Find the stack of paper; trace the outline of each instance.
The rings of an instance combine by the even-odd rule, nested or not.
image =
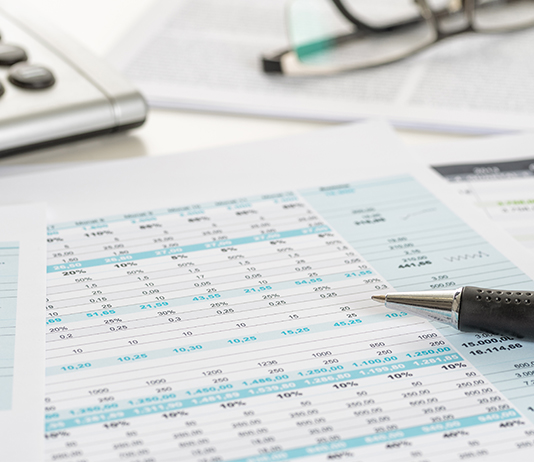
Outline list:
[[[46,370],[29,358],[15,356],[15,365],[26,369],[25,384],[41,390],[38,377],[46,378],[45,409],[28,400],[35,415],[25,422],[44,424],[46,461],[277,461],[281,460],[448,461],[470,458],[530,460],[534,454],[532,392],[533,344],[504,336],[463,333],[407,314],[392,312],[370,300],[372,294],[398,290],[449,288],[470,285],[534,290],[532,259],[505,231],[489,226],[483,212],[450,194],[450,184],[431,168],[413,165],[387,126],[371,123],[317,132],[310,135],[191,154],[116,162],[2,178],[0,194],[5,203],[45,200],[48,209],[46,322],[34,308],[29,316],[46,330]],[[34,224],[20,218],[16,237],[1,234],[8,290],[22,287],[22,272],[14,279],[16,255],[22,268],[26,237],[37,247],[45,243]],[[16,458],[7,443],[23,449],[39,450],[38,437],[12,424],[13,436],[2,435],[1,460],[42,460],[36,456]],[[22,338],[25,326],[17,320],[10,330]],[[44,261],[33,259],[33,271],[44,271]],[[41,346],[37,333],[26,349]],[[0,405],[9,403],[3,386]],[[39,217],[38,209],[20,209]],[[13,386],[13,410],[19,389]]]

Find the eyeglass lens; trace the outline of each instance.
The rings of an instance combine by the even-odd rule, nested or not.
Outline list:
[[[336,68],[340,70],[361,68],[395,61],[411,54],[429,45],[437,40],[437,33],[431,21],[424,19],[421,10],[414,0],[342,0],[341,3],[347,14],[357,20],[351,22],[344,16],[331,0],[291,0],[288,11],[288,24],[291,45],[301,63],[311,66]],[[534,0],[474,0],[473,28],[478,31],[487,32],[517,29],[534,25]],[[466,27],[461,25],[466,19],[460,0],[427,0],[428,5],[439,20],[441,30],[447,32],[448,24],[451,30]]]
[[[370,33],[348,21],[335,6],[333,2],[322,0],[292,0],[288,13],[290,38],[292,46],[301,62],[316,66],[332,66],[342,68],[354,68],[370,66],[402,58],[435,41],[436,33],[430,23],[423,19],[419,7],[411,0],[351,0],[343,2],[348,11],[360,20],[372,27],[380,27],[400,23],[409,23],[404,27],[400,27],[389,33]]]

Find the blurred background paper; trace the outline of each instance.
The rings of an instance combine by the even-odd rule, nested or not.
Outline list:
[[[482,211],[492,221],[495,226],[503,229],[526,248],[534,252],[534,154],[532,148],[534,144],[534,136],[529,134],[492,137],[483,139],[415,147],[410,150],[416,161],[422,165],[429,166],[443,179],[450,191],[460,196],[464,202],[469,202]]]
[[[327,77],[288,77],[264,74],[261,68],[260,56],[268,52],[288,47],[284,20],[285,0],[178,0],[160,0],[125,36],[110,55],[116,65],[139,86],[153,106],[204,110],[330,121],[349,121],[372,116],[385,116],[397,127],[437,130],[462,133],[490,133],[534,129],[534,86],[531,81],[534,70],[534,30],[497,34],[467,34],[447,40],[413,57],[389,65]]]
[[[43,460],[44,440],[44,412],[45,314],[43,307],[46,297],[46,229],[44,205],[26,205],[0,207],[0,461],[5,462],[36,462]]]

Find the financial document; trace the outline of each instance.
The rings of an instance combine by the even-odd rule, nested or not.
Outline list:
[[[508,456],[529,461],[534,453],[534,427],[530,399],[534,364],[531,344],[503,336],[460,333],[402,313],[395,313],[370,300],[370,294],[396,290],[444,288],[463,284],[496,285],[533,290],[532,271],[515,242],[497,241],[498,232],[463,220],[471,211],[451,212],[452,198],[441,198],[442,190],[430,188],[435,179],[424,172],[405,173],[392,159],[401,153],[390,132],[372,124],[325,131],[304,137],[172,157],[109,163],[2,180],[0,190],[9,201],[11,185],[33,185],[33,190],[22,189],[24,199],[40,194],[51,206],[48,240],[46,415],[47,460],[86,461],[276,461],[280,460],[447,461],[478,457],[496,461]],[[85,196],[92,177],[100,180],[89,212],[75,207]],[[368,169],[374,161],[383,167],[378,175]],[[91,214],[91,207],[100,207],[102,214]]]
[[[46,235],[44,207],[36,205],[0,207],[0,460],[5,461],[22,462],[42,460],[44,442],[42,428],[44,420],[43,406],[44,392],[44,357],[45,335],[42,327],[44,320],[42,305],[45,298],[45,263]]]
[[[502,34],[466,34],[443,42],[416,56],[390,65],[327,77],[292,77],[263,74],[260,58],[264,54],[288,48],[285,18],[286,0],[164,0],[154,4],[140,22],[132,27],[110,55],[110,60],[141,88],[151,105],[331,121],[349,121],[376,116],[385,117],[398,127],[480,133],[515,131],[534,128],[534,89],[531,84],[534,29]]]
[[[409,176],[390,178],[165,209],[58,224],[49,227],[48,292],[47,415],[48,460],[197,460],[268,461],[296,459],[324,460],[324,455],[372,460],[459,460],[468,455],[534,454],[534,426],[530,423],[532,348],[514,338],[488,335],[446,335],[419,318],[391,312],[369,300],[370,294],[395,289],[432,289],[470,283],[488,287],[495,284],[534,289],[534,283]],[[435,442],[448,438],[446,455]]]
[[[463,198],[482,210],[497,226],[501,227],[528,249],[534,250],[534,157],[531,149],[534,139],[533,135],[519,135],[456,143],[446,146],[442,145],[413,148],[417,161],[430,166],[447,182],[450,188]]]

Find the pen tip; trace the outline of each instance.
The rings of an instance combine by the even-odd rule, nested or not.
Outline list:
[[[375,301],[385,303],[386,299],[386,296],[384,295],[374,295],[370,298]]]

